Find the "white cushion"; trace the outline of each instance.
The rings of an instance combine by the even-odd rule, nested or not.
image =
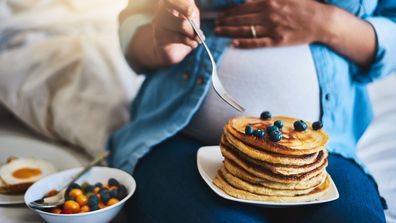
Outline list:
[[[396,75],[392,75],[369,86],[369,92],[373,104],[375,117],[372,123],[363,136],[358,145],[358,155],[367,166],[377,181],[381,195],[386,199],[389,208],[386,212],[387,222],[396,222]]]

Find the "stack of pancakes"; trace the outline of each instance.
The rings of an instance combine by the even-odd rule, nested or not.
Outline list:
[[[231,119],[225,127],[220,146],[222,154],[224,157],[224,165],[219,171],[213,182],[218,187],[231,196],[243,199],[272,202],[303,202],[316,200],[325,194],[328,190],[330,186],[330,178],[325,169],[328,163],[327,159],[328,155],[326,149],[326,145],[328,141],[328,136],[323,129],[317,130],[312,129],[310,123],[306,123],[310,126],[304,131],[296,131],[292,125],[297,119],[285,117],[273,117],[266,120],[250,117],[241,117],[239,118]],[[272,126],[276,120],[283,120],[284,126],[281,130],[283,137],[279,142],[272,142],[267,134],[261,139],[254,136],[245,134],[245,130],[246,126],[250,126],[254,129],[261,129],[266,130],[268,126]]]

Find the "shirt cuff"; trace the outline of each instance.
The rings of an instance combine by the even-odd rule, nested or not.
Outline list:
[[[152,19],[152,15],[140,14],[136,14],[138,15],[133,15],[124,20],[120,26],[119,31],[119,35],[121,48],[124,56],[126,52],[130,42],[132,38],[136,32],[138,28],[142,26],[150,23]]]
[[[376,51],[375,55],[374,60],[370,67],[363,69],[355,66],[353,73],[358,74],[355,76],[357,81],[367,83],[383,77],[392,73],[396,73],[396,43],[395,39],[396,33],[396,23],[390,19],[385,17],[369,17],[364,19],[371,24],[375,31],[376,35]]]

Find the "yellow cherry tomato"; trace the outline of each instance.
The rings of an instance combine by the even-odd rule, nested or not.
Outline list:
[[[63,207],[65,212],[76,213],[78,213],[80,210],[80,206],[77,202],[72,200],[69,200],[65,202]]]
[[[87,205],[85,205],[81,207],[80,212],[80,213],[89,212],[90,210],[89,206]]]
[[[94,189],[94,193],[99,193],[100,189],[100,187],[95,187]]]
[[[50,213],[59,214],[63,211],[59,208],[54,208],[50,211],[52,212]]]
[[[69,193],[70,196],[77,198],[78,196],[83,194],[82,190],[80,189],[72,189]]]
[[[88,201],[87,197],[83,194],[80,195],[76,197],[76,202],[81,206],[85,205],[89,202]]]
[[[99,208],[102,209],[106,207],[103,203],[104,202],[99,202],[98,205]]]
[[[110,206],[115,204],[119,202],[119,200],[115,198],[113,198],[109,199],[109,201],[107,202],[107,206]]]

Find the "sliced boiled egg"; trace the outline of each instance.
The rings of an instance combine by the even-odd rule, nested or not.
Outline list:
[[[0,176],[6,185],[11,185],[27,183],[31,183],[35,182],[41,178],[48,175],[56,172],[56,168],[48,161],[40,159],[28,158],[18,158],[0,167]]]

